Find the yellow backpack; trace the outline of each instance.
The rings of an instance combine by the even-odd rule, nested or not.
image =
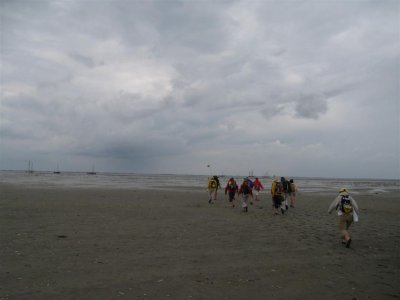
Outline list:
[[[350,200],[348,195],[343,195],[341,199],[340,206],[340,208],[342,212],[348,214],[346,213],[351,213],[353,211],[353,207]]]

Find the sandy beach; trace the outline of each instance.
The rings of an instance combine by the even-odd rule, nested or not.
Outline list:
[[[260,201],[249,207],[249,213],[242,213],[238,200],[234,209],[230,208],[226,197],[220,191],[216,204],[209,205],[205,190],[151,190],[80,188],[38,188],[2,184],[0,202],[0,235],[1,239],[0,268],[0,299],[195,299],[361,299],[399,299],[400,239],[399,223],[400,201],[397,193],[360,194],[354,196],[361,210],[360,221],[351,227],[353,242],[349,250],[341,244],[335,215],[327,213],[328,206],[336,195],[331,193],[299,193],[297,206],[285,215],[273,216],[270,197],[263,191]]]

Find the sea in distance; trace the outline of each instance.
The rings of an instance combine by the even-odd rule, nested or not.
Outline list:
[[[36,172],[16,171],[0,171],[0,182],[26,187],[49,188],[94,188],[117,189],[160,189],[204,192],[207,187],[208,175],[187,175],[165,174],[140,174],[126,173],[128,174],[99,172],[95,174],[89,174],[82,172],[60,172],[58,175],[53,172],[35,171]],[[337,193],[341,187],[345,187],[355,194],[376,194],[400,191],[400,180],[376,179],[356,179],[322,178],[288,177],[285,176],[287,180],[293,178],[297,185],[300,193],[302,192]],[[273,178],[269,176],[259,176],[265,190],[269,190]],[[219,176],[222,187],[223,189],[230,176]],[[245,176],[233,176],[239,185]]]

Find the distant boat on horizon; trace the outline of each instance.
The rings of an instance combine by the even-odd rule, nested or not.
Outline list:
[[[59,167],[58,163],[57,165],[57,169],[52,173],[55,174],[60,174]]]
[[[93,164],[92,169],[93,170],[86,173],[89,175],[96,175],[95,169]]]
[[[28,173],[34,173],[33,166],[33,161],[32,163],[29,159],[28,162],[28,169],[25,171]]]

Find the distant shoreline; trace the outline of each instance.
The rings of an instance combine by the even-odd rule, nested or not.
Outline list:
[[[60,169],[59,174],[80,174],[101,175],[107,175],[128,176],[132,175],[155,176],[204,176],[208,177],[211,175],[203,174],[185,174],[163,173],[147,173],[125,172],[99,171],[94,172],[93,174],[89,171],[61,171]],[[293,178],[299,180],[338,180],[361,181],[399,181],[400,184],[400,178],[377,178],[361,177],[357,178],[349,177],[329,177],[307,176],[290,176],[283,174],[284,178]],[[0,176],[2,172],[28,173],[35,174],[54,174],[54,171],[46,170],[33,170],[28,172],[27,170],[5,170],[0,170]],[[268,178],[272,179],[274,176],[256,175],[252,176],[244,175],[217,175],[218,177],[223,178],[228,178],[232,177],[237,178],[243,178],[248,177],[257,178]]]

